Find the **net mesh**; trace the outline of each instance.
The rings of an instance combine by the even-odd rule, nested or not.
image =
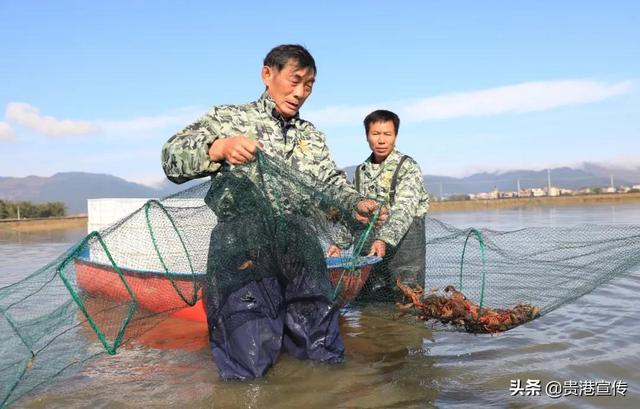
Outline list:
[[[331,299],[338,306],[387,302],[399,303],[391,311],[454,324],[476,333],[506,330],[558,308],[640,263],[640,226],[606,226],[586,225],[569,228],[529,228],[505,233],[486,229],[459,229],[429,217],[419,221],[417,229],[401,241],[402,254],[393,251],[383,259],[365,256],[375,232],[377,212],[366,225],[356,219],[355,202],[337,187],[326,186],[272,158],[259,154],[257,160],[218,175],[211,180],[161,200],[149,200],[143,207],[108,228],[89,235],[47,265],[18,282],[0,289],[0,407],[6,406],[62,374],[81,369],[84,362],[98,355],[116,354],[121,347],[145,337],[168,320],[196,320],[206,329],[203,301],[221,306],[232,292],[249,282],[273,277],[282,282],[295,282],[305,270],[304,285]],[[336,243],[343,248],[340,258],[324,258],[329,244]],[[208,269],[219,273],[207,274]]]

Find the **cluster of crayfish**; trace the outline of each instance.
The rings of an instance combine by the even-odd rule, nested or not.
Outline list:
[[[465,295],[450,285],[445,288],[443,292],[438,292],[435,288],[427,293],[419,286],[413,288],[398,281],[397,285],[410,302],[406,304],[398,303],[397,305],[400,310],[400,317],[415,309],[418,313],[418,319],[424,320],[435,319],[447,324],[451,324],[463,328],[468,332],[475,333],[489,333],[494,334],[503,332],[534,319],[540,315],[540,307],[528,304],[520,304],[511,309],[497,309],[479,306],[465,297]]]

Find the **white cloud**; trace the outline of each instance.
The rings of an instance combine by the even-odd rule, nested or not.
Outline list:
[[[636,154],[630,153],[631,154],[622,155],[598,161],[592,161],[593,163],[610,168],[621,170],[640,170],[640,154]]]
[[[14,139],[15,137],[15,132],[11,126],[7,123],[3,122],[0,122],[0,141],[10,141]]]
[[[124,120],[103,120],[94,122],[103,130],[108,133],[112,132],[117,133],[138,132],[171,127],[183,127],[195,121],[202,114],[204,110],[198,107],[186,107],[174,110],[170,113],[159,115],[149,116],[145,116]]]
[[[160,174],[155,174],[153,175],[149,175],[139,176],[133,177],[130,181],[144,185],[155,189],[159,189],[164,188],[168,181],[167,177]]]
[[[10,102],[7,106],[5,114],[7,120],[26,127],[46,136],[52,137],[75,136],[87,135],[97,133],[100,129],[94,124],[89,122],[66,120],[61,120],[51,116],[43,116],[39,113],[39,109],[27,103]]]
[[[396,111],[404,122],[416,122],[463,117],[472,117],[525,112],[543,111],[566,106],[591,103],[628,93],[633,89],[632,81],[627,81],[610,84],[591,80],[576,79],[565,80],[530,82],[475,91],[453,93],[407,101],[398,101],[381,105]],[[307,117],[325,126],[360,122],[367,113],[376,108],[372,105],[362,106],[334,106],[306,113]]]
[[[126,133],[141,132],[171,127],[180,128],[192,122],[205,111],[199,107],[186,107],[173,110],[169,113],[159,115],[143,116],[135,118],[122,120],[105,120],[83,121],[61,120],[54,117],[41,115],[38,108],[26,103],[11,102],[7,105],[5,115],[7,120],[15,124],[23,126],[43,135],[50,137],[78,136],[102,133]],[[14,134],[9,124],[0,123],[0,138],[7,138]]]
[[[403,107],[408,120],[420,121],[470,116],[485,116],[505,113],[542,111],[564,106],[589,103],[594,102],[627,93],[632,89],[632,83],[628,81],[610,85],[587,80],[561,80],[559,81],[531,82],[471,92],[449,94],[423,99]]]
[[[633,82],[627,81],[609,84],[592,80],[571,79],[565,80],[530,82],[475,91],[452,93],[430,97],[379,104],[332,106],[305,112],[305,117],[319,125],[324,126],[360,123],[366,114],[380,107],[387,107],[397,112],[404,122],[417,122],[464,117],[473,117],[539,111],[580,104],[592,103],[628,93],[633,89]],[[94,134],[101,132],[106,134],[117,133],[136,133],[140,135],[145,131],[170,128],[178,129],[194,121],[204,110],[198,107],[187,107],[173,110],[165,114],[144,116],[122,120],[97,120],[88,122],[67,120],[60,120],[51,116],[42,116],[37,108],[27,103],[12,102],[7,105],[6,116],[8,121],[27,127],[46,136],[55,137]],[[5,126],[0,135],[12,134],[12,129]]]

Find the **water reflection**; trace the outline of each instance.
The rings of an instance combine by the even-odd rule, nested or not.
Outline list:
[[[0,244],[7,244],[28,245],[42,243],[68,243],[70,244],[78,241],[86,235],[86,228],[74,228],[72,229],[59,229],[31,231],[22,231],[10,229],[0,229]]]
[[[460,228],[473,227],[484,227],[496,230],[515,230],[526,227],[553,226],[563,226],[567,227],[585,224],[595,224],[640,225],[640,204],[621,204],[617,205],[550,207],[542,207],[511,209],[482,210],[471,212],[447,212],[433,213],[432,216]]]

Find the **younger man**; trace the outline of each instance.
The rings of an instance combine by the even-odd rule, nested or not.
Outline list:
[[[386,204],[389,211],[389,217],[386,223],[375,232],[369,255],[376,255],[384,258],[382,262],[375,267],[358,299],[389,300],[396,300],[400,294],[396,284],[397,277],[405,284],[424,286],[425,274],[425,231],[424,218],[429,206],[429,197],[424,187],[421,169],[415,160],[397,150],[395,146],[400,123],[399,117],[393,112],[385,110],[376,110],[363,119],[368,143],[372,153],[365,161],[356,168],[354,183],[359,193],[366,197]]]

